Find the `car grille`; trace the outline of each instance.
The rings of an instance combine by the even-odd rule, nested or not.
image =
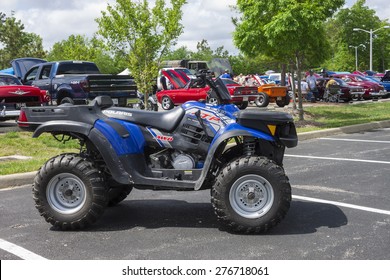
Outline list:
[[[37,96],[17,96],[13,97],[7,97],[1,98],[0,96],[0,103],[22,103],[39,102],[40,100],[41,99]]]

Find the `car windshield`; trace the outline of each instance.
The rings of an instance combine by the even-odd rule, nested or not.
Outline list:
[[[21,85],[21,83],[16,77],[10,76],[0,76],[0,85]]]
[[[348,87],[349,85],[343,80],[338,78],[334,78],[334,79],[338,84],[339,85],[344,87]]]
[[[363,76],[355,76],[355,79],[358,81],[366,81],[373,82],[373,81]]]

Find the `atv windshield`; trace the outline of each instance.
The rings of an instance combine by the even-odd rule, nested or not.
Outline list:
[[[220,100],[221,104],[225,104],[230,103],[231,97],[231,96],[224,82],[221,78],[217,78],[213,83],[215,84],[216,89],[212,86],[210,85],[212,89],[216,92],[217,95]]]

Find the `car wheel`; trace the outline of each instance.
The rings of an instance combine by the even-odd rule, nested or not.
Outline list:
[[[267,107],[269,103],[270,102],[269,97],[266,93],[262,92],[260,92],[258,98],[256,98],[255,103],[257,107]]]
[[[74,100],[70,97],[64,97],[60,102],[60,104],[74,104]]]
[[[246,109],[248,105],[248,101],[244,101],[236,106],[238,107],[238,108],[242,110]]]
[[[173,102],[171,100],[168,96],[165,96],[162,98],[161,105],[164,110],[169,110],[173,108],[174,106]]]

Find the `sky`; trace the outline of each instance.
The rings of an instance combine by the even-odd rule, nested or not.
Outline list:
[[[16,18],[21,20],[25,27],[25,31],[37,34],[42,37],[45,50],[50,50],[54,43],[67,39],[70,35],[75,34],[85,35],[89,38],[97,31],[98,27],[95,19],[101,16],[101,11],[106,9],[108,3],[114,3],[114,0],[9,0],[0,0],[0,11],[10,16],[13,10]],[[183,14],[182,23],[184,26],[184,32],[179,38],[177,47],[186,46],[191,50],[195,51],[197,42],[206,39],[213,50],[221,46],[231,54],[235,55],[239,52],[234,46],[232,40],[232,33],[234,29],[231,19],[235,14],[231,8],[237,0],[187,0],[188,3],[183,6]],[[377,11],[377,15],[381,20],[390,19],[390,5],[388,5],[388,0],[366,0],[366,5]],[[353,5],[357,0],[347,0],[345,4],[349,7]]]

